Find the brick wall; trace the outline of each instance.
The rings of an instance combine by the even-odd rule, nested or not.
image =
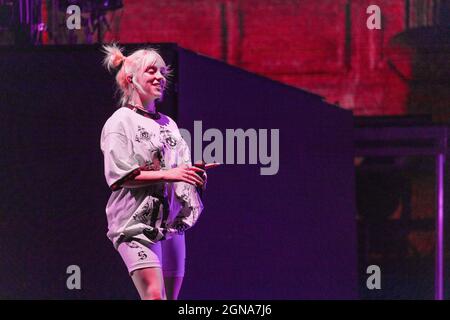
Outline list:
[[[450,119],[448,104],[450,94],[445,86],[450,80],[449,68],[450,60],[450,34],[441,34],[431,47],[423,43],[423,39],[433,37],[423,33],[420,40],[410,31],[450,20],[450,0],[227,0],[123,0],[124,8],[107,14],[110,32],[103,28],[104,42],[117,40],[122,43],[163,42],[172,42],[197,52],[287,84],[308,90],[320,95],[330,102],[351,110],[357,115],[388,115],[430,113],[438,120],[446,121]],[[65,25],[65,10],[52,8],[51,1],[47,1],[52,12],[49,26],[51,37],[48,44],[81,43],[92,43],[97,41],[97,31],[89,35],[89,12],[83,12],[84,25],[81,30],[68,31]],[[376,4],[381,8],[382,30],[368,30],[365,24],[369,15],[365,12],[370,4]],[[415,76],[425,81],[418,85]]]
[[[179,0],[157,1],[126,0],[120,23],[120,31],[113,37],[123,42],[176,42],[181,46],[285,83],[312,91],[325,97],[329,102],[336,103],[359,114],[404,114],[408,90],[404,82],[388,67],[387,60],[388,43],[391,37],[404,29],[404,1],[379,0],[375,2],[382,8],[383,30],[370,30],[366,29],[367,7],[374,1],[322,0],[300,0],[296,1],[268,0],[227,1],[201,0],[193,1]]]

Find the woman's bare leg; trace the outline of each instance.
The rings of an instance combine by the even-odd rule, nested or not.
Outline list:
[[[163,276],[161,268],[155,267],[150,268],[146,268],[140,269],[134,271],[131,276],[134,283],[137,289],[142,300],[167,300],[166,295]]]
[[[177,300],[182,285],[183,279],[183,277],[164,277],[164,279],[166,294],[168,300]]]

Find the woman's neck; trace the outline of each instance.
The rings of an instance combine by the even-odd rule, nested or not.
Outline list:
[[[146,104],[144,104],[142,105],[146,112],[147,111],[148,113],[152,113],[152,114],[156,113],[156,107],[155,100],[153,100],[151,101]]]
[[[134,100],[136,101],[135,102],[130,104],[145,111],[152,114],[156,113],[156,107],[155,100],[147,100],[149,101],[142,100],[139,98]]]

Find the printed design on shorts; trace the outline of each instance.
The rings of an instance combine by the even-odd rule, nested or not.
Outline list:
[[[140,210],[133,214],[133,218],[134,220],[148,225],[155,226],[157,221],[159,217],[161,201],[157,198],[150,197],[144,205]]]
[[[147,253],[146,255],[145,251],[141,250],[143,251],[139,251],[138,254],[139,260],[145,260],[147,257]]]
[[[151,141],[151,138],[156,135],[153,133],[149,133],[145,128],[138,125],[137,133],[136,133],[135,137],[135,141],[139,142],[139,143],[143,141]]]
[[[160,126],[160,138],[162,143],[168,147],[172,149],[174,149],[177,145],[178,141],[177,140],[174,136],[170,130],[163,126]]]

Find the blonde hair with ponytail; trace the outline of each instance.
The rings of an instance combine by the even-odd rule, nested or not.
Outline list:
[[[103,64],[107,69],[110,72],[114,70],[118,70],[116,77],[116,83],[121,96],[120,101],[120,105],[123,106],[129,103],[133,104],[132,98],[132,94],[135,86],[141,93],[145,92],[136,80],[136,75],[149,65],[157,65],[160,67],[165,67],[167,71],[163,75],[165,79],[163,90],[167,87],[167,84],[172,74],[170,66],[166,66],[164,61],[155,48],[145,48],[134,51],[131,55],[127,56],[123,55],[123,49],[116,42],[111,44],[103,45],[103,52],[105,56],[103,60]],[[127,80],[127,77],[131,77],[132,83]]]

